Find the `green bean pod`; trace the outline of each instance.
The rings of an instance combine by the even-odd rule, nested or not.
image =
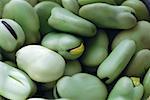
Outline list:
[[[108,53],[108,47],[109,41],[107,35],[104,31],[98,31],[96,35],[97,36],[92,37],[92,38],[87,40],[87,42],[85,42],[85,51],[82,56],[80,61],[81,61],[82,64],[86,66],[92,67],[96,67],[101,64],[106,57],[107,57]]]
[[[102,3],[92,3],[94,4],[90,4],[82,6],[79,11],[79,15],[84,18],[91,21],[92,22],[98,26],[96,27],[103,28],[120,29],[129,29],[135,26],[137,22],[137,21],[134,15],[135,12],[134,9],[131,8],[126,6],[118,6]],[[99,12],[101,13],[98,13]]]
[[[92,75],[84,73],[77,73],[79,74],[75,74],[72,76],[65,76],[63,77],[58,81],[56,87],[57,85],[56,91],[58,92],[59,96],[63,98],[67,98],[73,100],[106,100],[107,94],[107,90],[105,85],[96,77]]]
[[[11,19],[16,21],[23,29],[25,33],[26,40],[25,41],[26,44],[36,43],[39,42],[40,38],[39,29],[39,21],[38,16],[33,8],[30,4],[23,0],[11,0],[10,2],[6,4],[3,10],[3,14],[2,17],[5,18]]]
[[[150,67],[146,74],[143,81],[144,91],[144,99],[148,99],[148,98],[150,95]]]
[[[146,72],[149,68],[150,66],[150,50],[146,49],[142,49],[144,50],[141,50],[135,54],[135,55],[131,60],[127,67],[126,72],[125,70],[125,74],[129,76],[133,76],[142,77]]]
[[[125,40],[118,44],[117,46],[110,54],[100,65],[97,71],[97,75],[100,79],[104,80],[107,84],[109,84],[115,80],[124,69],[129,62],[131,58],[135,52],[136,46],[135,42],[132,40]]]
[[[12,100],[24,100],[28,98],[29,96],[33,95],[36,91],[36,87],[32,80],[31,80],[27,74],[22,71],[20,71],[20,70],[8,65],[9,64],[6,64],[2,62],[0,62],[0,95],[1,95],[6,98]]]
[[[130,77],[132,78],[127,77],[123,76],[125,77],[120,78],[115,85],[111,91],[109,95],[107,100],[142,100],[142,98],[144,90],[143,86],[140,82],[140,79],[135,77]]]
[[[142,1],[138,0],[127,0],[123,2],[122,5],[122,6],[126,6],[130,7],[134,9],[136,13],[135,14],[138,20],[150,20],[149,12],[146,6]]]
[[[64,8],[69,10],[75,14],[78,14],[80,6],[79,5],[77,1],[78,0],[62,0],[62,4]]]
[[[47,47],[47,48],[55,51],[62,55],[65,59],[72,59],[70,60],[76,59],[80,57],[84,51],[84,46],[82,40],[79,38],[70,34],[63,33],[59,33],[53,32],[54,33],[50,33],[46,35],[43,39],[41,44],[45,47]]]
[[[146,21],[139,21],[135,27],[131,29],[122,31],[119,33],[118,34],[113,41],[112,45],[112,49],[114,49],[120,42],[121,41],[126,39],[130,39],[135,41],[136,43],[136,48],[137,46],[136,51],[137,53],[139,50],[146,49],[150,49],[150,44],[149,46],[150,40],[150,23]]]
[[[94,36],[96,33],[96,26],[90,22],[74,14],[68,10],[63,8],[57,7],[56,7],[52,9],[50,18],[48,20],[49,25],[50,25],[54,28],[60,31],[67,32],[74,34],[83,36],[88,37]]]
[[[55,7],[60,7],[60,5],[54,2],[48,1],[44,1],[39,3],[34,7],[34,9],[38,15],[39,16],[40,26],[40,32],[43,36],[44,35],[50,32],[54,31],[54,29],[49,25],[48,24],[48,19],[51,15],[51,10]]]

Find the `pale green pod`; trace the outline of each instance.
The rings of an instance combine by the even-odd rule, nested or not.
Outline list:
[[[131,77],[131,78],[125,76],[121,78],[120,78],[115,85],[111,91],[109,95],[107,100],[142,100],[142,98],[144,90],[143,86],[140,82],[140,79],[135,77]]]
[[[79,5],[77,1],[78,0],[62,0],[62,4],[64,8],[69,10],[75,14],[78,14],[80,6]]]
[[[90,4],[82,6],[79,11],[79,15],[84,18],[88,20],[89,20],[97,25],[97,27],[102,28],[121,29],[129,29],[135,26],[137,22],[137,21],[134,15],[135,13],[134,9],[131,8],[126,6],[117,6],[104,3],[93,3],[95,4]],[[97,13],[97,11],[99,12],[101,13]]]
[[[67,98],[73,100],[106,100],[107,94],[107,90],[105,85],[96,77],[92,75],[85,73],[77,73],[79,74],[75,74],[71,77],[69,76],[65,76],[59,80],[58,79],[57,86],[57,91],[59,96],[63,98]]]
[[[150,96],[150,67],[146,74],[143,81],[144,90],[144,94],[143,98],[146,99]]]
[[[46,33],[51,32],[55,30],[49,25],[48,24],[48,19],[51,15],[51,10],[55,7],[60,7],[60,5],[54,2],[48,1],[44,1],[39,3],[34,7],[34,9],[38,15],[39,16],[40,26],[40,33],[43,35],[48,34]]]
[[[126,72],[125,70],[125,75],[131,76],[135,76],[142,77],[146,72],[150,66],[150,50],[146,49],[142,49],[144,50],[141,50],[135,54],[135,55],[131,60],[127,67]]]
[[[67,32],[74,34],[83,36],[88,37],[94,36],[96,33],[96,26],[90,22],[86,20],[81,17],[78,16],[74,14],[68,10],[63,8],[57,7],[56,7],[52,9],[50,18],[48,20],[49,25],[50,25],[54,28],[60,31]]]
[[[4,51],[11,52],[12,52],[16,50],[22,46],[24,44],[25,38],[24,32],[20,25],[14,21],[9,19],[0,19],[0,49],[1,47]]]
[[[135,14],[138,20],[150,20],[149,12],[146,6],[142,1],[138,0],[127,0],[123,2],[122,5],[122,6],[126,6],[130,7],[134,9],[136,13]]]
[[[100,65],[97,71],[97,75],[100,79],[104,80],[107,84],[109,84],[114,81],[125,68],[126,66],[129,62],[131,58],[135,52],[136,48],[136,45],[134,41],[132,40],[123,40],[125,41],[121,41],[117,46],[109,55]]]
[[[53,32],[52,33],[48,33],[43,39],[41,43],[42,45],[43,46],[47,48],[55,51],[62,55],[65,59],[72,59],[70,60],[76,59],[80,57],[84,51],[84,46],[83,41],[79,38],[70,34],[63,33],[59,33]]]
[[[80,62],[76,60],[72,61],[66,61],[66,63],[64,75],[68,76],[72,76],[73,75],[81,72],[82,70]]]
[[[82,56],[80,61],[81,61],[82,64],[89,67],[96,67],[102,63],[107,56],[108,54],[108,47],[109,41],[107,35],[104,31],[98,31],[96,35],[96,36],[93,37],[89,39],[85,42],[85,51]]]
[[[38,42],[40,38],[39,29],[39,21],[38,16],[34,9],[33,8],[30,4],[23,0],[11,0],[10,2],[6,4],[3,10],[3,16],[1,17],[5,18],[12,19],[16,21],[23,29],[25,33],[26,40],[25,41],[26,44],[36,43]]]
[[[149,46],[150,40],[150,23],[146,21],[139,21],[135,27],[131,29],[127,30],[124,30],[119,33],[118,34],[113,41],[112,45],[112,49],[114,49],[120,42],[121,41],[127,39],[131,39],[135,41],[136,43],[136,52],[140,51],[138,50],[146,49],[150,49],[150,44]]]
[[[115,5],[116,4],[114,0],[78,0],[79,4],[81,5],[85,5],[93,3],[106,3]]]
[[[17,66],[14,62],[10,61],[5,61],[3,62],[13,67],[17,68]]]
[[[29,96],[33,95],[36,91],[36,87],[32,80],[27,75],[22,71],[20,71],[20,70],[8,65],[9,64],[6,64],[2,62],[0,62],[0,95],[1,95],[6,98],[8,99],[15,100],[24,100],[28,98]]]
[[[44,82],[42,83],[50,82],[54,81],[58,79],[63,75],[65,67],[65,62],[62,56],[53,51],[39,45],[29,45],[22,48],[18,51],[17,51],[16,55],[17,59],[16,57],[18,68],[19,68],[25,71],[30,77],[32,79],[38,82]]]

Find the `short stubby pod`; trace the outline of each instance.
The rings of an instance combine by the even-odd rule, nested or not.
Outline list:
[[[135,42],[132,40],[123,40],[125,41],[121,41],[121,44],[120,42],[118,46],[117,44],[117,46],[110,54],[100,65],[97,71],[97,75],[100,79],[104,80],[107,84],[109,84],[114,81],[125,68],[126,66],[129,62],[131,58],[135,52],[136,46]]]
[[[126,75],[131,76],[142,77],[146,72],[150,66],[150,50],[146,49],[142,49],[144,50],[141,50],[135,54],[135,55],[131,60],[126,69],[125,74]]]
[[[80,6],[79,5],[78,1],[76,0],[62,0],[62,4],[65,9],[67,9],[76,14],[78,14]]]
[[[80,73],[82,70],[80,62],[77,60],[73,60],[69,61],[66,61],[66,63],[64,75],[71,76],[75,74]]]
[[[47,34],[45,33],[52,32],[54,29],[49,25],[48,24],[48,19],[51,15],[51,10],[55,7],[60,7],[60,5],[54,2],[48,1],[44,1],[39,3],[34,7],[34,8],[39,17],[40,25],[40,33],[43,35]]]
[[[150,95],[150,67],[146,74],[143,81],[144,91],[144,100],[148,98]]]
[[[79,74],[75,74],[71,77],[67,76],[65,76],[59,80],[58,79],[57,85],[57,89],[56,87],[59,96],[65,98],[67,98],[73,100],[106,100],[107,94],[107,90],[105,85],[96,77],[92,75],[84,73],[77,73]]]
[[[87,39],[86,43],[85,41],[85,51],[82,56],[80,61],[81,61],[82,64],[89,67],[96,67],[101,64],[103,60],[107,57],[108,53],[108,47],[109,41],[107,35],[104,31],[98,31],[96,35],[90,39]]]
[[[39,45],[29,45],[22,48],[16,53],[17,59],[17,63],[18,67],[26,72],[31,78],[32,79],[38,82],[49,82],[54,81],[61,77],[63,75],[65,67],[65,62],[63,58],[60,55],[53,51]]]
[[[130,77],[132,78],[127,77],[123,76],[125,77],[120,78],[115,85],[109,95],[107,100],[142,100],[143,93],[144,89],[142,84],[140,83],[140,79],[136,77]]]
[[[46,35],[43,39],[41,44],[45,47],[46,47],[52,50],[56,51],[60,54],[66,59],[75,59],[79,58],[82,54],[84,50],[84,48],[83,41],[79,38],[77,38],[77,37],[70,34],[63,33],[59,33],[53,32],[54,33],[50,33]]]
[[[146,6],[142,1],[138,0],[127,0],[121,4],[123,5],[121,6],[126,6],[130,7],[134,9],[136,13],[135,14],[138,20],[150,20],[149,12]]]
[[[26,44],[36,43],[38,42],[40,38],[39,29],[39,21],[37,13],[35,11],[31,5],[27,2],[23,0],[11,0],[10,2],[6,4],[3,10],[3,14],[2,17],[5,18],[12,19],[16,21],[23,29],[25,33],[26,40],[25,41]]]
[[[8,65],[9,64],[6,64],[2,62],[0,62],[0,95],[1,95],[6,98],[12,100],[24,100],[28,98],[29,96],[33,95],[36,91],[36,87],[32,80],[29,77],[29,76],[20,70]]]
[[[57,7],[56,7],[52,9],[51,14],[51,15],[48,20],[49,25],[58,30],[65,32],[67,32],[78,35],[88,37],[94,36],[96,33],[96,26],[92,23],[86,20],[81,17],[78,16],[74,14],[68,10],[63,8]]]
[[[81,5],[85,5],[93,3],[105,3],[112,4],[116,4],[114,0],[78,0],[79,4]]]
[[[131,39],[135,41],[136,43],[136,52],[140,51],[138,50],[146,49],[150,49],[150,23],[146,21],[139,21],[135,27],[131,29],[122,31],[119,33],[118,34],[113,41],[112,45],[112,49],[114,49],[120,42],[121,41],[127,39]]]
[[[20,25],[14,21],[9,19],[0,19],[0,48],[1,48],[5,51],[9,52],[13,52],[14,51],[20,47],[24,44],[25,38],[24,32]]]
[[[100,28],[104,28],[119,29],[129,29],[135,26],[137,22],[137,21],[134,15],[135,12],[134,9],[130,8],[131,7],[121,6],[116,6],[103,3],[96,3],[92,4],[89,4],[81,7],[79,11],[79,15],[84,18],[88,20],[89,20],[94,23]],[[101,13],[98,13],[99,12]]]

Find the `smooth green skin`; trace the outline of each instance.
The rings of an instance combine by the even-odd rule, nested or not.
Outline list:
[[[26,100],[48,100],[50,99],[38,98],[31,98],[29,99]],[[69,99],[62,98],[60,99],[51,99],[54,100],[71,100]]]
[[[105,78],[108,80],[104,81],[108,84],[109,84],[115,80],[124,69],[129,62],[131,58],[135,52],[136,49],[136,45],[134,41],[132,40],[125,40],[121,42],[117,45],[117,46],[103,62],[102,62],[97,71],[97,76],[101,79],[105,79]]]
[[[52,9],[50,18],[48,20],[49,25],[50,25],[54,28],[60,31],[67,32],[78,35],[88,37],[94,36],[96,33],[96,26],[90,22],[86,20],[81,17],[78,16],[74,14],[68,10],[63,8],[57,7],[56,7]]]
[[[37,14],[33,8],[30,4],[23,0],[11,0],[10,2],[5,5],[3,12],[3,18],[13,19],[14,20],[19,24],[20,24],[23,29],[25,33],[26,40],[25,43],[27,44],[36,43],[40,40],[39,27],[40,26],[39,23],[38,15]]]
[[[15,68],[17,68],[17,66],[14,62],[10,61],[5,61],[3,62]]]
[[[134,27],[136,25],[137,21],[135,17],[132,13],[135,13],[134,9],[131,8],[126,6],[116,6],[104,3],[95,3],[93,4],[89,4],[81,7],[79,11],[79,15],[84,18],[88,20],[89,20],[97,25],[97,27],[102,28],[121,29],[128,29]],[[98,10],[101,13],[97,13]]]
[[[126,75],[131,76],[135,76],[142,77],[146,72],[150,66],[150,50],[146,49],[142,49],[144,50],[141,50],[135,54],[135,55],[131,60],[127,67],[125,74]]]
[[[40,26],[40,32],[43,36],[44,35],[50,32],[54,31],[54,29],[49,25],[48,24],[48,19],[51,15],[51,10],[55,7],[60,7],[60,5],[54,2],[48,1],[44,1],[39,3],[34,7],[34,9],[38,15],[39,16]]]
[[[138,50],[146,49],[150,49],[150,44],[149,46],[150,40],[150,23],[146,21],[139,21],[135,27],[131,29],[122,31],[119,33],[118,34],[113,41],[112,45],[112,49],[114,49],[120,42],[121,41],[125,39],[131,39],[135,41],[136,43],[137,49],[136,47],[136,52],[140,51]]]
[[[72,50],[79,47],[82,43],[83,43],[81,39],[70,34],[62,33],[58,33],[54,32],[52,33],[48,33],[43,39],[41,43],[42,45],[43,46],[49,49],[56,51],[60,54],[66,59],[71,59],[71,60],[79,58],[82,54],[84,50],[84,49],[80,51],[79,52],[74,54],[70,52]]]
[[[46,83],[47,82],[51,82],[56,80],[62,76],[64,72],[65,66],[65,60],[60,55],[53,51],[39,45],[29,45],[22,48],[18,51],[17,51],[16,55],[17,59],[16,57],[18,68],[19,68],[25,71],[30,77],[32,79],[35,81],[40,82]]]
[[[65,9],[67,9],[75,14],[78,14],[80,6],[79,5],[77,1],[78,0],[62,0],[62,4]]]
[[[96,67],[104,61],[104,60],[108,55],[108,47],[109,41],[107,35],[104,31],[98,31],[96,35],[97,36],[92,37],[92,38],[87,40],[87,42],[85,42],[85,51],[82,56],[80,61],[81,61],[82,64],[89,67]]]
[[[46,1],[50,1],[55,2],[59,4],[62,4],[62,1],[60,0],[38,0],[39,2]]]
[[[72,60],[74,61],[66,61],[66,63],[64,75],[68,76],[72,76],[73,75],[81,72],[82,70],[80,62],[76,60]]]
[[[135,14],[138,20],[150,20],[149,12],[147,8],[143,2],[139,0],[127,0],[121,4],[123,5],[121,6],[126,6],[130,7],[134,9],[136,13]]]
[[[0,73],[0,95],[1,95],[6,98],[8,99],[15,100],[24,100],[35,93],[36,91],[36,87],[32,80],[29,77],[29,76],[22,71],[2,62],[0,62],[0,70],[1,68]]]
[[[25,38],[24,32],[20,25],[14,21],[9,19],[0,19],[0,48],[4,49],[3,50],[8,52],[12,52],[19,48],[24,44]],[[17,39],[15,39],[15,38],[10,32],[7,28],[2,22],[3,21],[4,21],[11,26],[15,33],[17,37]]]
[[[78,0],[79,4],[81,5],[85,5],[93,3],[106,3],[115,5],[116,4],[114,0]]]
[[[59,80],[58,79],[57,86],[57,90],[60,96],[61,97],[70,99],[75,100],[105,100],[107,96],[107,90],[105,85],[96,77],[92,75],[85,73],[79,73],[72,76],[73,77],[67,76],[65,76]]]
[[[141,97],[142,99],[144,89],[142,84],[141,83],[137,86],[134,86],[133,82],[132,81],[129,77],[123,76],[125,77],[120,78],[115,85],[111,91],[109,95],[107,100],[142,100]]]
[[[150,95],[150,69],[149,69],[146,74],[143,81],[144,91],[144,99],[147,99]]]

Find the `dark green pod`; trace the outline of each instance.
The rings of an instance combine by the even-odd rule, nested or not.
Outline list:
[[[41,44],[45,47],[46,47],[52,50],[56,51],[60,54],[66,59],[76,59],[81,56],[84,50],[84,46],[82,40],[79,38],[70,34],[62,33],[58,33],[52,32],[54,33],[50,33],[46,35],[43,39]]]
[[[101,64],[103,60],[107,57],[108,53],[108,47],[109,41],[107,35],[104,31],[98,31],[96,35],[97,36],[92,37],[92,38],[87,40],[85,43],[85,51],[82,56],[80,61],[81,61],[82,64],[90,67],[96,67]]]
[[[127,39],[131,39],[135,41],[136,43],[136,52],[140,51],[138,50],[146,49],[150,49],[150,44],[149,46],[150,40],[150,23],[146,21],[139,21],[135,27],[131,29],[127,30],[124,30],[119,33],[118,34],[113,41],[112,45],[112,49],[114,49],[116,46],[117,45],[121,42],[120,41]]]
[[[10,2],[5,5],[3,12],[3,18],[7,18],[15,20],[23,29],[25,33],[26,40],[25,41],[26,44],[35,43],[37,43],[38,42],[40,38],[39,29],[39,21],[38,16],[33,8],[30,4],[23,0],[11,0]]]
[[[48,19],[51,15],[51,10],[55,7],[60,7],[60,5],[54,2],[48,1],[44,1],[39,3],[34,7],[34,8],[39,17],[40,25],[40,32],[43,36],[44,35],[50,32],[54,31],[54,29],[49,25],[48,24]]]
[[[102,28],[120,29],[129,29],[135,26],[137,22],[137,21],[134,15],[135,12],[134,9],[130,8],[131,7],[121,6],[116,6],[108,4],[102,3],[93,3],[95,4],[90,4],[82,6],[79,11],[79,15],[84,18],[88,20],[89,20],[97,25],[97,27]]]
[[[127,0],[121,4],[123,5],[121,6],[126,6],[130,7],[134,9],[136,13],[135,14],[138,20],[150,20],[149,12],[146,6],[142,1],[138,0]]]
[[[50,18],[48,20],[49,25],[50,25],[54,28],[61,31],[66,32],[68,32],[74,34],[83,36],[88,37],[94,36],[96,33],[96,26],[90,22],[74,14],[68,10],[63,8],[57,7],[56,7],[52,9]]]
[[[150,50],[146,49],[142,49],[144,50],[141,50],[135,54],[135,55],[131,60],[127,67],[126,72],[125,74],[129,76],[133,76],[142,77],[146,72],[150,66]]]
[[[134,41],[132,40],[123,40],[125,41],[121,41],[117,46],[110,54],[100,65],[97,71],[97,76],[101,79],[102,79],[108,84],[114,81],[124,69],[129,62],[131,58],[135,52],[136,48],[136,45]]]
[[[76,14],[78,14],[80,6],[79,5],[77,1],[78,0],[62,0],[62,4],[65,9],[67,9]]]
[[[25,38],[24,32],[20,25],[14,21],[9,19],[0,19],[0,49],[1,47],[4,51],[11,52],[12,52],[16,50],[22,46],[24,44]]]
[[[107,100],[142,100],[143,93],[144,91],[143,85],[140,83],[140,79],[135,77],[131,77],[133,78],[125,77],[125,76],[121,78],[120,78],[115,85],[111,91],[109,95]]]

